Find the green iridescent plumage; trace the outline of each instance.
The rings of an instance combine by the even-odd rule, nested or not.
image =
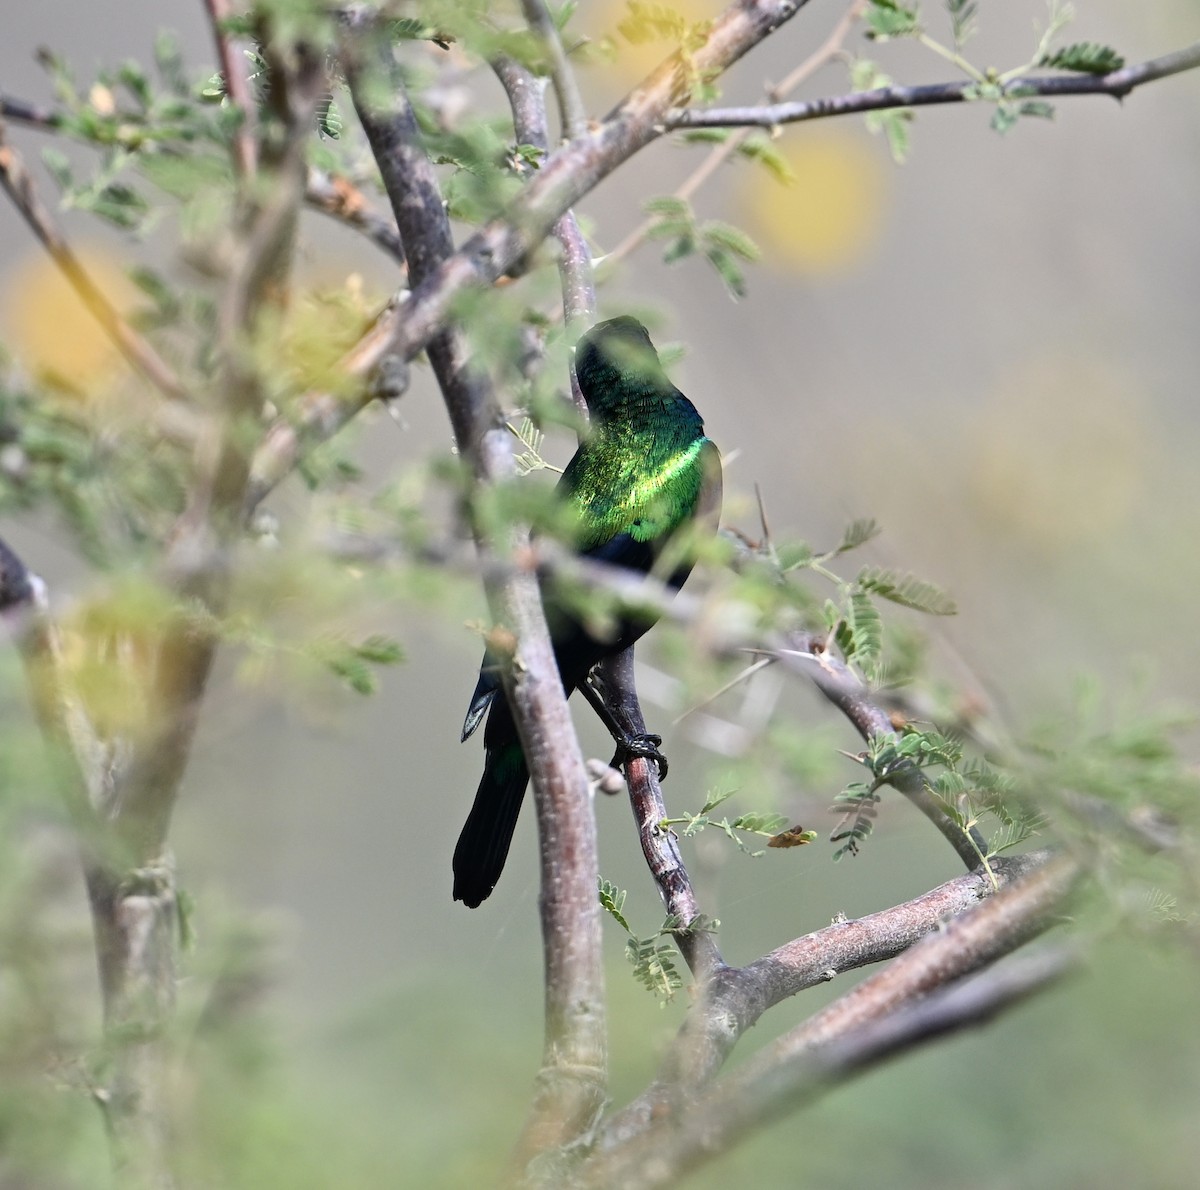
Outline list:
[[[720,511],[721,475],[719,452],[704,434],[703,422],[693,405],[666,377],[645,328],[633,318],[624,317],[597,324],[581,338],[576,351],[576,371],[591,417],[589,433],[566,468],[557,490],[576,520],[576,547],[582,555],[643,573],[649,573],[681,530],[697,523],[715,530]],[[529,776],[496,668],[486,656],[462,732],[467,739],[490,708],[484,736],[486,755],[484,774],[454,855],[454,896],[473,908],[490,894],[502,870]],[[651,625],[646,618],[620,620],[614,635],[599,639],[547,592],[548,617],[559,670],[567,695],[580,686],[596,663],[631,646]],[[686,580],[692,565],[685,552],[662,577],[676,588]]]

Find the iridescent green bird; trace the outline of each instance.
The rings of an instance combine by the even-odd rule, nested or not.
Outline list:
[[[667,378],[644,325],[628,316],[596,324],[578,341],[574,366],[590,415],[589,433],[566,468],[556,489],[577,522],[576,547],[580,555],[648,574],[679,530],[698,523],[715,531],[720,513],[722,483],[719,451],[704,433],[703,421],[693,405]],[[485,770],[454,854],[454,898],[474,908],[490,895],[503,869],[530,774],[494,661],[486,655],[463,727],[463,741],[473,733],[490,706],[485,733]],[[547,590],[547,615],[558,668],[567,696],[582,685],[595,664],[630,647],[654,622],[645,616],[620,620],[613,636],[593,636],[580,620],[554,602],[552,591]],[[619,751],[656,758],[665,774],[665,760],[656,750],[657,736],[619,739]],[[688,557],[663,578],[678,590],[693,568]]]

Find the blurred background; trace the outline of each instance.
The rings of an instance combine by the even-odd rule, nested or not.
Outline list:
[[[736,303],[698,258],[667,267],[654,243],[634,252],[601,295],[603,312],[658,311],[655,338],[687,349],[676,374],[728,459],[726,521],[757,533],[756,483],[776,534],[831,546],[852,517],[874,516],[885,528],[866,560],[913,570],[956,596],[959,616],[928,625],[934,670],[962,691],[991,699],[1016,732],[1070,702],[1081,674],[1097,678],[1110,704],[1199,703],[1200,339],[1200,74],[1137,90],[1121,105],[1100,96],[1058,102],[1054,122],[1029,119],[999,137],[981,105],[921,110],[903,167],[859,120],[821,121],[784,131],[777,143],[796,177],[786,188],[747,164],[725,168],[694,200],[698,213],[744,226],[764,249]],[[450,851],[479,776],[480,747],[456,742],[478,662],[478,635],[416,603],[367,611],[409,654],[371,701],[331,686],[301,703],[241,681],[232,663],[217,673],[174,833],[181,880],[197,901],[197,970],[246,962],[265,999],[239,1067],[207,1109],[232,1143],[218,1165],[228,1186],[468,1186],[494,1178],[522,1119],[540,1056],[541,975],[532,815],[526,812],[503,882],[479,911],[450,903]],[[1192,1187],[1200,1176],[1200,982],[1194,958],[1108,941],[1087,976],[968,1036],[861,1079],[719,1162],[689,1185],[998,1187]],[[954,857],[907,805],[888,798],[869,848],[836,866],[825,843],[752,861],[714,845],[694,859],[708,910],[721,918],[726,959],[739,963],[833,918],[884,908],[955,874]],[[33,52],[46,45],[71,61],[80,79],[127,58],[149,60],[156,30],[174,29],[196,75],[214,69],[201,5],[182,0],[9,5],[0,42],[0,91],[45,103],[51,90]],[[114,365],[106,345],[55,281],[11,206],[0,203],[0,337],[31,365],[78,369],[82,378]],[[1083,0],[1063,40],[1109,43],[1135,62],[1200,38],[1200,12],[1191,0]],[[614,1099],[640,1090],[681,1018],[687,995],[662,1009],[630,979],[617,929],[610,932]],[[640,223],[643,200],[675,189],[707,150],[661,142],[645,151],[583,204],[598,248],[609,251]],[[789,693],[795,734],[827,759],[804,789],[779,781],[759,798],[826,835],[826,803],[851,775],[833,750],[857,747],[848,727],[815,698]],[[396,424],[380,415],[358,449],[376,477],[449,445],[449,427],[427,372],[420,369]],[[798,18],[730,72],[725,99],[750,103],[803,59],[831,30],[845,3],[814,0]],[[303,273],[314,286],[357,272],[370,292],[393,286],[390,262],[329,221],[306,215]],[[622,803],[599,803],[603,874],[625,888],[643,930],[661,917]],[[87,588],[87,575],[52,520],[22,520],[1,529],[62,600]],[[983,4],[971,59],[1005,68],[1029,57],[1042,5]],[[666,732],[672,808],[696,810],[727,764],[690,738],[687,720]],[[67,212],[64,224],[110,276],[137,257],[170,267],[171,221],[136,247]],[[62,1109],[63,1185],[92,1185],[101,1127],[87,1106]],[[91,978],[82,891],[75,885],[46,914],[64,969]],[[657,56],[653,48],[583,72],[591,111],[604,114]],[[949,80],[954,71],[914,45],[869,46],[850,42],[903,82]],[[747,1052],[850,986],[841,980],[774,1011],[744,1043]],[[583,7],[580,29],[611,33],[622,10],[611,2]],[[845,68],[831,64],[804,87],[813,96],[847,91]],[[69,871],[71,843],[48,830],[36,844]],[[13,127],[9,134],[33,160],[48,138]],[[305,504],[295,484],[272,503],[283,518]],[[576,707],[589,749],[607,756],[604,740]],[[5,704],[20,730],[30,730],[15,694]],[[676,712],[649,704],[658,731]]]

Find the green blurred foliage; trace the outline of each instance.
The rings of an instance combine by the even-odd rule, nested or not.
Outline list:
[[[494,903],[486,920],[446,920],[388,842],[409,831],[422,855],[452,837],[463,802],[460,772],[442,759],[455,733],[430,742],[424,705],[449,655],[465,674],[480,641],[478,580],[461,540],[467,522],[500,534],[515,518],[566,538],[542,475],[472,497],[440,421],[436,449],[395,438],[382,480],[368,458],[391,423],[367,413],[358,428],[306,459],[301,480],[239,550],[213,729],[185,800],[216,805],[205,826],[184,822],[190,870],[199,872],[175,1047],[176,1152],[183,1184],[220,1187],[462,1187],[493,1183],[524,1117],[541,1047],[533,890]],[[852,519],[836,547],[772,536],[764,516],[754,534],[700,546],[712,609],[694,625],[656,630],[662,714],[692,736],[669,790],[684,848],[731,961],[745,961],[797,933],[913,895],[953,872],[946,849],[876,781],[895,757],[864,755],[886,829],[854,835],[864,854],[833,868],[827,843],[744,856],[787,822],[828,835],[856,741],[766,674],[743,680],[753,657],[710,655],[729,641],[800,627],[825,632],[912,724],[904,736],[965,826],[990,812],[1014,839],[1043,814],[1054,818],[1055,838],[1093,861],[1095,887],[1075,925],[1098,938],[1089,974],[975,1038],[958,1039],[840,1090],[694,1178],[691,1185],[946,1187],[1192,1185],[1200,1162],[1192,1127],[1198,1101],[1196,891],[1191,847],[1143,855],[1127,827],[1148,823],[1190,836],[1198,804],[1189,716],[1155,712],[1149,692],[1113,702],[1085,687],[1052,714],[1021,714],[1002,731],[945,679],[931,678],[925,613],[950,615],[955,605],[940,588],[873,552],[874,521]],[[201,615],[170,600],[153,569],[194,477],[194,451],[165,433],[127,379],[102,392],[6,362],[0,377],[0,513],[65,541],[82,561],[63,626],[70,674],[105,738],[136,732],[153,711],[144,703],[155,635],[169,617]],[[101,1116],[91,1099],[105,1069],[84,900],[55,782],[9,654],[0,690],[0,1184],[95,1187],[109,1176]],[[152,72],[130,62],[82,82],[62,59],[45,56],[62,134],[94,151],[89,164],[52,146],[42,157],[66,208],[92,214],[134,241],[167,227],[183,263],[135,269],[135,322],[187,381],[201,424],[213,405],[214,305],[234,194],[227,150],[238,119],[216,79],[192,74],[178,42],[161,36]],[[992,557],[1032,550],[1040,577],[1083,540],[1101,548],[1123,524],[1147,522],[1165,573],[1184,534],[1146,506],[1146,473],[1172,457],[1103,369],[1068,357],[1007,374],[1011,388],[958,414],[957,447],[938,460]],[[437,3],[392,29],[411,49],[421,125],[437,158],[453,218],[470,227],[498,212],[543,162],[437,62],[477,62],[499,49],[542,69],[540,46],[492,21],[488,5]],[[607,937],[615,1103],[644,1087],[688,1004],[662,959],[679,968],[620,806],[599,798],[613,921]],[[562,465],[575,423],[564,402],[568,337],[553,316],[556,276],[538,259],[523,284],[465,298],[455,310],[507,397],[526,472]],[[378,294],[346,277],[305,288],[285,320],[250,346],[276,411],[291,411],[309,388],[338,385],[336,362],[372,316]],[[299,905],[334,916],[327,943],[357,931],[385,970],[328,998],[287,971],[290,922],[258,921],[239,896],[227,909],[208,869],[242,865],[262,900],[289,903],[270,883],[275,853],[302,851]],[[676,197],[640,195],[670,265],[707,262],[715,292],[742,298],[759,247],[746,233]],[[314,123],[311,160],[380,199],[379,182],[337,78]],[[687,54],[705,24],[692,11],[639,3],[577,51],[592,61],[649,39]],[[910,444],[935,435],[889,417],[883,432],[829,434],[866,476],[890,483]],[[762,188],[788,182],[799,158],[756,136],[741,143],[734,164]],[[1120,60],[1108,46],[1082,41],[1033,54],[1043,68],[1097,73]],[[876,42],[925,35],[915,8],[874,0],[869,22]],[[840,980],[779,1009],[744,1042],[750,1051],[843,989]],[[332,905],[319,877],[346,822],[364,822]],[[977,96],[1001,132],[1048,111],[1007,102],[981,77]],[[274,19],[329,33],[322,8],[290,0],[270,5]],[[910,153],[911,112],[874,119],[898,161]],[[603,623],[616,605],[581,582],[560,593]],[[948,4],[954,54],[964,53],[976,5]],[[1050,399],[1072,383],[1087,388],[1090,415],[1075,421]],[[348,752],[390,750],[403,730],[417,743],[366,773]],[[865,89],[890,81],[876,62],[855,58],[846,85]],[[1118,601],[1158,631],[1160,589]],[[1116,560],[1126,592],[1142,583],[1139,566]],[[383,687],[392,698],[381,712],[354,699]],[[385,930],[362,907],[386,897]],[[306,743],[333,757],[310,773]],[[290,719],[286,746],[262,722]],[[771,205],[795,224],[796,194]],[[714,84],[692,72],[686,81],[702,99]],[[1188,633],[1169,615],[1161,625],[1169,640]],[[863,215],[845,243],[869,240]],[[334,946],[319,966],[336,983]],[[418,670],[431,637],[441,651]],[[222,769],[230,739],[242,758]],[[718,818],[713,794],[733,794]]]

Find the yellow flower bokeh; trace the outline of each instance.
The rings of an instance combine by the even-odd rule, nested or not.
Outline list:
[[[752,232],[762,247],[766,265],[790,272],[824,275],[851,270],[867,258],[879,241],[891,167],[877,144],[868,143],[858,130],[836,131],[803,129],[788,133],[778,147],[794,178],[787,184],[766,181],[759,170],[741,170],[739,205]]]
[[[34,373],[52,375],[88,398],[97,398],[110,388],[116,374],[125,367],[121,354],[47,254],[30,254],[5,273],[0,281],[0,316],[4,322],[0,335],[9,343],[19,360]],[[116,309],[128,308],[136,291],[122,269],[110,256],[86,247],[77,251],[81,264]]]

